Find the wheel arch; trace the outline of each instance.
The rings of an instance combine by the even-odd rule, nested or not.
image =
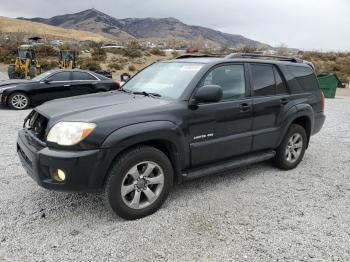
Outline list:
[[[290,117],[287,122],[283,125],[284,127],[281,133],[281,134],[280,138],[278,142],[278,146],[279,146],[287,132],[288,132],[289,127],[293,124],[297,124],[303,127],[305,130],[307,134],[307,148],[309,145],[310,139],[312,132],[312,131],[314,124],[314,112],[311,106],[306,104],[301,104],[303,105],[296,105],[295,108],[296,112],[293,112],[293,117]]]
[[[16,93],[23,93],[28,96],[29,100],[29,106],[33,105],[32,104],[32,98],[28,91],[23,90],[19,89],[21,90],[13,90],[9,91],[6,95],[6,99],[5,101],[8,107],[9,105],[9,100],[10,96]]]
[[[181,183],[181,171],[183,166],[186,165],[186,160],[189,156],[188,148],[185,146],[184,135],[180,132],[175,124],[169,121],[155,121],[153,122],[149,122],[141,123],[121,128],[115,131],[107,137],[102,146],[104,148],[114,148],[114,155],[112,156],[108,170],[103,180],[103,187],[105,184],[109,170],[116,158],[132,148],[144,145],[151,146],[163,152],[169,159],[173,167],[174,173],[174,182]]]

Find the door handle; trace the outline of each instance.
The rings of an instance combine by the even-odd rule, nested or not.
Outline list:
[[[287,98],[284,98],[280,99],[281,106],[282,105],[286,105],[289,101],[289,99]]]
[[[71,84],[68,84],[64,85],[64,87],[69,87],[70,85]]]
[[[241,112],[244,112],[249,111],[250,107],[251,106],[247,103],[241,103],[239,107]]]

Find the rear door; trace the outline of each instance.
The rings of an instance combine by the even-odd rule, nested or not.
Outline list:
[[[88,94],[97,92],[97,84],[101,81],[94,76],[93,75],[86,72],[77,71],[73,71],[72,74],[72,82],[71,87],[72,95],[75,95],[73,96]]]
[[[272,149],[276,146],[279,134],[286,110],[289,106],[289,101],[290,97],[284,79],[283,79],[279,70],[276,66],[271,64],[251,63],[250,66],[250,72],[252,85],[253,107],[253,151],[256,151],[264,149]]]
[[[190,111],[189,127],[191,159],[192,166],[197,166],[220,160],[231,158],[237,155],[243,154],[251,151],[252,138],[251,134],[252,120],[252,99],[250,96],[249,84],[246,78],[246,67],[242,64],[225,64],[216,67],[209,71],[205,78],[201,81],[200,86],[213,84],[221,86],[223,90],[223,99],[215,103],[200,103],[196,109]]]

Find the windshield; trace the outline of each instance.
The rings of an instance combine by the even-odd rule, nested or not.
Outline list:
[[[48,71],[41,74],[37,76],[32,79],[34,81],[40,81],[42,80],[53,73],[54,71],[52,70],[50,71]]]
[[[196,73],[203,67],[203,64],[195,63],[187,63],[173,62],[169,63],[163,62],[159,62],[161,63],[156,63],[148,67],[136,75],[126,83],[123,87],[124,90],[134,92],[142,92],[153,93],[158,94],[163,97],[176,99],[179,98]]]
[[[25,60],[23,59],[28,59],[32,60],[33,59],[32,54],[32,52],[28,50],[19,50],[19,53],[18,51],[20,59]]]

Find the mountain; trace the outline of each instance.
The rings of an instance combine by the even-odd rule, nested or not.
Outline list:
[[[101,35],[94,33],[90,32],[71,29],[66,29],[59,27],[44,24],[35,22],[27,21],[5,17],[0,16],[0,33],[12,33],[14,32],[19,33],[23,33],[29,36],[38,36],[55,38],[72,39],[83,41],[86,40],[94,41],[98,42],[107,40],[107,38]]]
[[[30,19],[23,18],[19,18],[19,19],[32,21],[65,28],[70,29],[84,30],[104,35],[125,39],[134,37],[130,35],[122,30],[121,29],[121,25],[118,19],[114,18],[99,11],[94,9],[90,9],[78,13],[62,15],[53,17],[48,19],[38,17]]]
[[[234,35],[199,26],[188,25],[174,18],[134,18],[118,19],[101,12],[95,9],[89,9],[78,13],[62,15],[46,19],[37,17],[29,19],[27,18],[19,18],[19,19],[42,23],[65,28],[83,30],[100,34],[108,37],[124,39],[139,38],[174,39],[194,41],[197,40],[217,44],[230,46],[236,46],[239,44],[243,44],[256,47],[262,43],[244,37],[240,35]]]

